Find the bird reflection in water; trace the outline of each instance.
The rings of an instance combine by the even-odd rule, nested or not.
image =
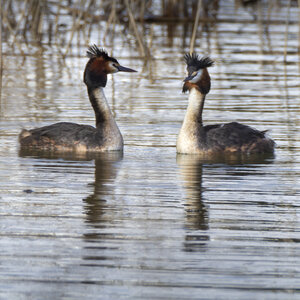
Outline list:
[[[86,242],[84,248],[87,253],[81,258],[87,262],[81,265],[96,267],[98,261],[110,260],[102,251],[108,250],[111,251],[116,249],[115,247],[105,245],[103,240],[109,238],[111,235],[113,238],[113,233],[103,232],[103,229],[111,225],[112,217],[110,214],[112,213],[111,204],[107,199],[114,197],[114,187],[110,183],[114,182],[117,176],[120,164],[123,157],[123,152],[116,151],[114,152],[101,153],[95,160],[95,166],[94,181],[89,184],[93,189],[92,193],[90,195],[83,199],[86,218],[86,224],[87,226],[86,231],[83,235],[84,242]],[[105,216],[108,211],[110,212]]]
[[[94,182],[90,184],[93,188],[93,192],[87,197],[83,199],[85,204],[86,220],[89,224],[96,228],[101,228],[103,224],[102,216],[105,208],[106,202],[106,197],[111,194],[112,187],[107,183],[113,182],[116,178],[119,169],[116,164],[121,161],[123,157],[122,152],[113,152],[111,153],[103,153],[95,159],[95,169]]]
[[[102,218],[106,203],[105,197],[111,194],[112,187],[107,183],[113,182],[116,178],[119,169],[118,164],[123,159],[123,152],[118,151],[99,153],[81,153],[65,152],[57,153],[50,151],[27,149],[20,149],[19,154],[20,157],[29,157],[37,159],[42,159],[70,161],[77,161],[79,162],[90,161],[94,160],[95,164],[95,171],[93,181],[89,185],[93,187],[93,191],[90,195],[83,199],[86,218],[86,223],[94,228],[98,228],[103,227],[104,222]],[[98,239],[98,234],[91,231],[83,235],[85,239]],[[64,172],[68,172],[67,168]]]
[[[209,236],[206,231],[208,230],[208,210],[203,201],[202,194],[203,194],[202,179],[202,175],[203,169],[202,162],[197,155],[191,155],[177,154],[177,163],[179,167],[181,176],[186,194],[185,210],[186,216],[186,225],[187,233],[185,238],[184,249],[186,251],[202,251],[209,239]]]
[[[206,249],[206,245],[210,238],[208,233],[209,227],[209,211],[206,199],[203,193],[205,191],[205,187],[203,187],[203,173],[208,166],[215,165],[215,168],[220,167],[220,172],[224,173],[224,169],[232,168],[232,166],[243,165],[247,168],[246,166],[257,167],[261,164],[265,164],[272,163],[274,158],[274,154],[270,153],[269,154],[261,155],[225,154],[227,155],[221,154],[219,156],[209,157],[198,155],[193,155],[177,154],[177,162],[182,181],[186,194],[185,210],[186,214],[186,229],[187,233],[185,238],[184,249],[186,251],[202,251]],[[241,176],[241,171],[237,175]]]

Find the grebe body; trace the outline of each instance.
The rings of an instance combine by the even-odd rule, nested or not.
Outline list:
[[[225,124],[203,125],[202,116],[205,98],[210,90],[211,80],[207,68],[213,65],[213,61],[208,57],[201,58],[194,53],[192,55],[186,54],[184,58],[187,65],[188,76],[184,79],[183,92],[189,91],[189,102],[182,126],[179,133],[177,141],[177,152],[184,154],[198,154],[211,155],[223,153],[241,153],[245,154],[264,153],[273,153],[275,144],[274,141],[266,136],[266,131],[260,131],[243,124],[237,122],[233,122]]]
[[[104,88],[107,82],[107,75],[121,71],[126,72],[137,72],[134,70],[121,66],[115,58],[109,56],[103,49],[99,49],[95,45],[90,47],[87,52],[89,59],[84,72],[84,83],[86,84],[90,101],[95,113],[96,121],[96,127],[68,122],[62,122],[39,128],[29,130],[23,129],[19,136],[19,140],[21,148],[46,150],[51,151],[67,151],[84,152],[91,151],[95,152],[116,151],[123,151],[123,138],[111,111],[104,93]]]

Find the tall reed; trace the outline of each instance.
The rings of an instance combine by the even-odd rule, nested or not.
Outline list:
[[[155,39],[155,32],[150,38],[149,30],[145,30],[147,23],[164,23],[168,24],[170,36],[178,23],[184,24],[185,28],[193,28],[186,33],[191,53],[195,48],[203,31],[208,30],[218,19],[220,4],[226,0],[184,0],[178,1],[170,0],[53,0],[3,0],[0,8],[3,39],[13,48],[17,47],[18,51],[22,54],[29,45],[49,44],[55,46],[65,56],[69,54],[76,37],[79,42],[86,44],[90,43],[92,29],[98,28],[100,42],[105,44],[109,38],[114,39],[116,32],[126,40],[135,40],[137,50],[141,56],[149,57],[150,51],[146,40]],[[236,7],[252,5],[252,13],[255,17],[259,16],[262,5],[274,6],[279,1],[245,0],[235,0]],[[299,50],[300,48],[300,26],[299,28]],[[283,0],[287,6],[290,0]],[[296,0],[299,7],[300,0]],[[255,6],[256,2],[261,4]]]

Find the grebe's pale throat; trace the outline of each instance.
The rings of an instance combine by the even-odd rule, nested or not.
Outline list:
[[[179,133],[177,141],[177,152],[185,154],[206,154],[211,155],[219,153],[245,153],[249,154],[256,153],[273,153],[275,144],[273,140],[265,136],[265,131],[260,131],[245,125],[235,122],[224,124],[216,124],[203,126],[202,116],[206,94],[210,92],[211,80],[207,68],[213,66],[213,61],[208,57],[204,57],[200,58],[196,53],[191,54],[186,54],[184,58],[187,65],[188,76],[184,79],[183,92],[189,91],[189,100],[187,109],[182,126]]]
[[[84,73],[84,83],[86,84],[89,98],[95,113],[96,123],[96,127],[67,122],[62,122],[47,126],[30,130],[24,130],[20,133],[19,138],[21,148],[36,149],[52,151],[94,151],[98,152],[111,151],[119,151],[123,150],[123,138],[117,125],[105,96],[104,91],[107,81],[107,75],[118,72],[136,72],[135,70],[121,66],[115,58],[108,56],[107,52],[94,45],[88,48],[87,54],[89,58]]]

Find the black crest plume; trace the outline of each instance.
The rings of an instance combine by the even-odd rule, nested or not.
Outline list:
[[[215,61],[211,60],[208,56],[201,57],[195,53],[189,54],[190,53],[186,53],[184,56],[184,60],[188,67],[194,67],[198,70],[199,69],[207,68],[213,66],[214,62]]]
[[[107,60],[111,59],[110,58],[108,55],[108,54],[103,48],[99,49],[95,44],[91,46],[90,46],[87,51],[87,55],[89,58],[102,57]]]

